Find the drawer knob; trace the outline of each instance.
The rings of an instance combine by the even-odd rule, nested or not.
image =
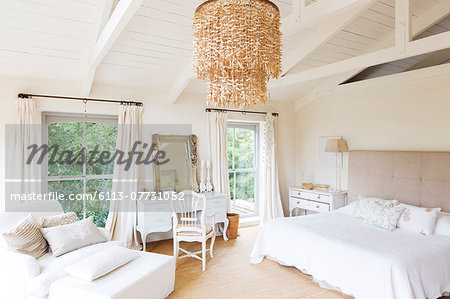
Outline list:
[[[317,210],[319,208],[321,207],[318,205],[316,205]]]
[[[317,197],[317,199],[320,199],[321,198],[319,194]]]
[[[297,205],[298,204],[301,202],[297,201]]]

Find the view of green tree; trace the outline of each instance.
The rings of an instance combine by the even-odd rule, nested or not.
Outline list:
[[[48,164],[48,191],[64,194],[67,199],[69,194],[80,195],[84,195],[84,205],[82,200],[68,200],[60,201],[65,212],[73,211],[77,213],[79,219],[83,218],[83,206],[85,206],[85,211],[86,217],[93,216],[94,222],[97,226],[104,227],[109,209],[109,201],[104,200],[102,201],[98,200],[98,194],[102,192],[111,192],[112,182],[110,177],[113,173],[113,162],[104,165],[98,163],[87,163],[83,166],[78,163],[73,163],[69,165],[65,163]],[[61,122],[48,124],[48,146],[59,145],[58,153],[66,158],[70,152],[76,155],[85,147],[87,152],[94,150],[101,152],[108,151],[112,155],[114,154],[117,135],[117,126],[100,123],[88,122],[84,123],[80,122]],[[97,200],[90,200],[96,193],[97,195]],[[92,178],[87,178],[86,176],[95,176]],[[80,157],[77,161],[82,161]],[[95,157],[98,158],[98,152]]]
[[[246,205],[236,211],[242,213],[249,213],[254,212],[255,192],[255,153],[256,131],[249,129],[230,126],[227,132],[227,143],[228,165],[229,173],[230,195],[231,199],[238,202],[234,204],[234,206],[239,205]],[[244,204],[243,201],[250,203],[248,204]]]

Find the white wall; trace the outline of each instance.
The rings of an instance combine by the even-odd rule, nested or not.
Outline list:
[[[174,105],[167,103],[167,95],[162,93],[142,88],[107,85],[94,85],[90,97],[132,100],[144,102],[143,122],[147,124],[192,124],[192,132],[199,137],[199,151],[200,159],[208,159],[207,137],[206,130],[206,100],[205,96],[189,94],[185,95]],[[2,105],[0,111],[0,124],[2,128],[0,132],[0,177],[2,181],[0,185],[0,190],[3,205],[4,183],[5,174],[4,169],[4,148],[5,142],[4,124],[15,124],[17,117],[17,96],[18,92],[73,96],[79,96],[79,82],[74,82],[16,77],[0,76],[0,98]],[[288,195],[287,188],[295,182],[295,132],[295,116],[293,103],[277,101],[272,103],[273,111],[280,112],[280,124],[279,159],[280,184],[282,192],[283,204],[286,212],[288,205]],[[36,108],[40,111],[49,111],[79,113],[84,113],[84,106],[83,102],[48,100],[36,99]],[[118,105],[110,104],[100,104],[89,102],[87,113],[117,115],[118,111]],[[233,116],[239,118],[250,119],[251,115],[246,116]]]
[[[319,169],[318,164],[318,136],[341,136],[348,141],[350,150],[391,150],[450,151],[450,76],[446,76],[418,80],[382,87],[374,87],[366,88],[366,83],[357,83],[359,88],[342,88],[331,94],[324,95],[318,100],[299,111],[296,116],[297,182],[301,182],[302,173],[312,172],[316,183],[334,184],[334,169]],[[343,184],[347,187],[347,169],[344,169]]]

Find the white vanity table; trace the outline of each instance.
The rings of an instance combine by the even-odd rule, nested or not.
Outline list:
[[[154,201],[144,201],[138,202],[138,222],[137,229],[141,234],[143,241],[143,250],[146,250],[146,241],[148,234],[156,232],[169,232],[172,228],[172,205],[170,200],[156,200]],[[207,202],[206,207],[206,212],[207,216],[214,215],[215,217],[215,224],[220,223],[224,223],[224,231],[225,233],[228,227],[227,210],[227,197],[225,194],[213,192],[205,193]],[[229,241],[224,232],[223,236],[224,240]]]

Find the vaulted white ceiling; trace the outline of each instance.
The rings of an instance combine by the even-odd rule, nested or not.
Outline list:
[[[66,79],[80,82],[80,94],[88,93],[93,82],[146,87],[159,90],[167,93],[167,101],[174,103],[183,92],[204,93],[206,88],[204,83],[193,78],[192,70],[192,19],[195,9],[202,1],[167,0],[0,0],[0,74],[20,76]],[[269,85],[272,98],[286,100],[312,99],[320,90],[329,90],[373,64],[364,61],[360,56],[377,51],[399,48],[399,55],[391,60],[410,59],[406,61],[388,64],[386,68],[391,70],[402,65],[403,71],[427,58],[429,53],[447,47],[444,38],[433,40],[434,48],[408,43],[450,30],[450,0],[410,0],[408,9],[408,0],[279,0],[274,1],[280,9],[282,18],[284,78]],[[412,38],[403,41],[403,53],[401,47],[402,31],[410,34]],[[401,28],[406,20],[410,20],[411,31]],[[389,62],[389,58],[381,57],[375,61]],[[405,15],[405,11],[410,12],[410,18]]]

